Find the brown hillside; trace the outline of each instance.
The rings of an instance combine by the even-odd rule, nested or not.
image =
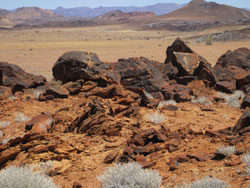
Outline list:
[[[218,4],[214,2],[208,2],[201,0],[192,0],[191,2],[182,8],[175,11],[171,13],[164,15],[160,17],[165,20],[197,20],[202,21],[200,20],[211,21],[232,20],[236,20],[250,18],[250,12],[246,10],[229,6],[221,4]]]
[[[42,9],[37,7],[24,7],[18,9],[14,12],[7,15],[7,18],[15,23],[21,23],[25,22],[29,20],[45,20],[47,21],[60,18],[63,17],[56,14],[49,10]]]
[[[6,15],[10,12],[9,11],[4,9],[0,9],[0,16],[2,15]]]
[[[133,12],[125,13],[121,11],[117,10],[118,11],[113,11],[103,15],[96,17],[100,20],[105,21],[121,21],[134,20],[147,19],[152,18],[156,16],[154,13],[150,12]]]

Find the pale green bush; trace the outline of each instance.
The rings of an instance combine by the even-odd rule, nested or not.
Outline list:
[[[138,163],[129,163],[127,164],[116,164],[114,165],[116,166],[107,168],[103,175],[99,176],[98,179],[101,182],[102,188],[159,188],[161,184],[162,179],[158,172],[159,171],[151,170],[146,170],[141,167]]]

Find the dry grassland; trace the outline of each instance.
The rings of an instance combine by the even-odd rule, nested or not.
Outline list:
[[[103,27],[73,28],[61,28],[39,29],[12,31],[0,31],[0,61],[5,61],[11,63],[18,64],[28,72],[35,74],[40,74],[50,79],[52,78],[51,69],[58,57],[67,51],[78,50],[91,51],[97,53],[101,60],[107,62],[112,62],[116,61],[120,58],[125,58],[139,56],[144,56],[148,58],[162,62],[164,62],[166,49],[173,41],[177,37],[185,38],[195,36],[211,33],[219,32],[229,28],[212,29],[200,32],[193,32],[187,33],[163,31],[135,31],[124,28],[120,26],[107,26]],[[186,41],[191,48],[204,57],[212,64],[215,64],[217,58],[228,50],[233,50],[242,47],[250,48],[250,40],[231,42],[217,42],[209,46],[202,43],[198,43],[194,40]],[[232,27],[231,29],[236,29]]]

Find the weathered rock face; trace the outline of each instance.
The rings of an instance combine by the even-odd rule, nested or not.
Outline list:
[[[97,81],[101,83],[99,84],[104,84],[104,77],[102,77],[102,74],[109,69],[109,65],[104,63],[100,61],[97,55],[91,52],[75,51],[70,51],[72,52],[67,52],[62,55],[57,61],[53,67],[53,69],[52,69],[55,80],[59,80],[63,82],[63,84],[72,81],[76,81],[82,79],[86,81]]]
[[[250,70],[250,50],[246,48],[240,48],[234,51],[228,51],[218,59],[218,60],[215,67],[216,68],[220,66],[221,67],[228,67],[233,65],[239,67],[240,67],[245,70],[248,71]]]
[[[48,113],[47,114],[41,113],[43,114],[34,117],[29,121],[26,123],[26,125],[25,129],[29,131],[30,130],[37,133],[43,132],[47,132],[51,130],[53,125],[53,119],[52,114]]]
[[[250,132],[250,113],[248,110],[244,112],[235,125],[233,129],[233,133],[234,135],[239,134],[243,134],[247,132]]]
[[[218,81],[216,84],[216,88],[221,91],[231,93],[235,90],[238,89],[242,89],[245,85],[250,84],[250,50],[246,48],[240,48],[234,51],[229,51],[227,52],[219,58],[214,68],[215,73],[217,77]]]
[[[113,80],[117,83],[122,85],[127,89],[133,91],[137,93],[142,94],[143,90],[151,94],[157,98],[163,98],[163,96],[161,92],[163,88],[168,86],[168,83],[166,82],[167,78],[164,78],[161,72],[159,67],[161,66],[160,63],[148,60],[147,58],[141,57],[139,58],[120,59],[117,63],[114,64],[113,68],[113,72],[108,73],[107,75]]]
[[[194,71],[198,66],[201,61],[206,61],[202,57],[198,55],[194,52],[179,38],[177,38],[172,45],[168,47],[166,53],[167,57],[165,61],[166,67],[166,73],[171,79],[175,79],[177,77],[185,76],[189,76],[193,75]]]
[[[84,133],[88,134],[89,135],[105,135],[112,136],[119,135],[120,129],[121,131],[121,125],[113,120],[113,119],[110,115],[109,109],[105,109],[105,108],[99,101],[95,100],[94,101],[87,103],[82,114],[77,118],[66,128],[65,132]]]
[[[41,94],[37,96],[37,100],[38,99],[42,101],[48,100],[56,98],[67,98],[69,95],[69,91],[65,88],[63,86],[57,85],[52,85],[46,84],[46,85],[38,87],[34,92],[37,92]]]
[[[17,65],[11,64],[9,64],[5,62],[0,62],[0,85],[8,87],[10,87],[13,93],[14,93],[17,91],[21,91],[24,89],[31,88],[35,88],[37,87],[45,84],[46,80],[43,76],[37,76],[27,73]]]

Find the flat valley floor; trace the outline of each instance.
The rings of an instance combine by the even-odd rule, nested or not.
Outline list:
[[[27,72],[38,75],[43,75],[50,81],[52,77],[51,70],[58,57],[62,55],[64,52],[76,50],[89,51],[96,53],[103,62],[114,62],[121,58],[138,57],[143,56],[160,62],[164,62],[166,55],[166,48],[174,41],[176,37],[180,37],[196,52],[208,60],[213,66],[219,57],[228,50],[233,50],[242,47],[250,48],[250,40],[222,42],[213,42],[212,45],[205,45],[204,42],[198,43],[196,39],[188,40],[190,38],[206,34],[221,32],[225,30],[233,30],[240,29],[236,27],[212,29],[196,32],[184,32],[156,31],[136,31],[128,29],[122,26],[104,26],[100,27],[68,28],[30,29],[32,30],[0,30],[0,61],[5,61],[9,63],[17,64],[23,68]],[[243,28],[247,28],[249,26],[243,26]]]

